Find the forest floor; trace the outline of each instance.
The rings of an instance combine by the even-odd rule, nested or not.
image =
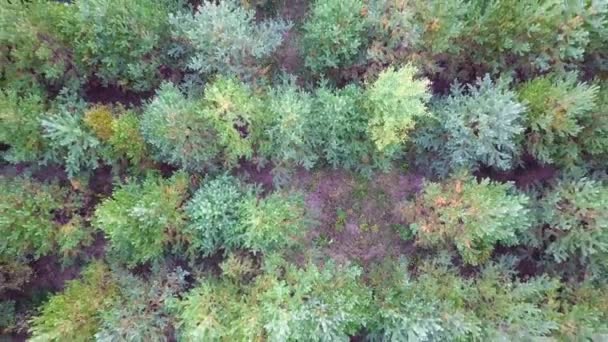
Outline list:
[[[336,263],[354,263],[365,266],[379,262],[388,257],[396,257],[409,254],[413,246],[399,237],[399,230],[405,223],[400,212],[400,204],[421,189],[422,177],[415,174],[402,174],[395,172],[377,175],[374,179],[368,179],[353,173],[341,170],[320,170],[315,172],[300,172],[295,176],[293,187],[304,193],[308,213],[313,223],[306,238],[311,250],[318,249],[323,255],[331,257]]]
[[[306,234],[301,258],[308,257],[313,252],[332,258],[336,263],[355,263],[365,267],[380,262],[384,259],[410,255],[415,249],[412,242],[403,242],[398,231],[406,225],[400,211],[403,203],[421,190],[424,178],[422,173],[394,170],[388,173],[378,173],[370,180],[356,173],[343,170],[319,169],[312,171],[300,170],[296,172],[289,187],[290,191],[298,191],[303,194],[312,227]],[[58,256],[47,256],[32,263],[33,276],[25,291],[28,297],[37,292],[55,292],[61,290],[67,280],[77,278],[81,264],[62,265]],[[546,166],[530,164],[523,168],[508,172],[486,170],[479,172],[478,177],[488,177],[497,181],[512,181],[523,189],[535,183],[549,181],[555,176],[555,170]],[[102,199],[111,195],[114,180],[110,167],[102,167],[92,175],[84,195],[84,206],[82,213],[88,220],[92,217],[95,207]],[[54,166],[36,168],[20,165],[0,165],[0,176],[11,177],[27,174],[40,181],[58,181],[66,185],[70,184],[66,175],[61,168]],[[243,163],[234,173],[252,183],[260,184],[266,193],[274,190],[271,165],[260,169],[249,163]],[[104,257],[105,239],[98,233],[93,244],[84,251],[81,262]],[[529,270],[523,273],[535,273]]]
[[[399,231],[406,223],[399,212],[403,202],[413,196],[421,189],[423,182],[423,173],[398,171],[374,175],[373,179],[366,179],[354,173],[342,170],[321,169],[313,171],[300,170],[295,174],[290,188],[303,193],[312,224],[306,235],[300,258],[312,257],[309,253],[321,253],[316,257],[329,257],[338,263],[357,263],[365,268],[387,259],[411,255],[415,249],[414,243],[400,239]],[[77,278],[83,265],[93,259],[103,258],[106,241],[99,232],[91,246],[87,247],[79,261],[71,265],[63,265],[58,256],[46,256],[31,264],[33,274],[31,280],[17,298],[43,298],[64,288],[66,281]],[[292,29],[286,33],[284,42],[275,55],[276,65],[286,72],[296,74],[305,66],[299,50],[299,27],[307,10],[308,0],[286,0],[277,11],[284,18],[294,22]],[[526,167],[509,172],[497,172],[484,169],[477,174],[481,177],[489,177],[498,181],[513,181],[523,189],[535,183],[550,181],[555,175],[555,169],[526,161]],[[120,103],[126,106],[139,106],[151,97],[154,93],[126,93],[115,87],[105,88],[93,81],[84,88],[87,102],[110,104]],[[102,167],[95,172],[90,179],[85,195],[84,217],[89,219],[99,201],[111,195],[114,179],[110,167]],[[56,166],[33,168],[26,165],[0,165],[0,176],[11,177],[28,174],[40,181],[56,180],[65,185],[71,185],[63,169]],[[241,175],[248,175],[249,181],[261,184],[266,193],[273,190],[273,180],[270,165],[260,170],[250,163],[244,163],[234,173]],[[521,273],[531,275],[538,272],[533,262],[520,265]],[[13,335],[8,340],[17,341],[25,340],[25,335]],[[172,172],[170,167],[160,168],[163,174]]]

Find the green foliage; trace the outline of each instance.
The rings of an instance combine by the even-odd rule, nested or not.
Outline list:
[[[455,246],[466,263],[474,265],[478,265],[488,260],[496,244],[514,245],[518,243],[520,239],[519,235],[530,227],[532,222],[527,208],[528,200],[527,196],[516,193],[512,184],[501,184],[484,179],[479,182],[469,175],[459,175],[443,183],[427,183],[421,194],[417,195],[416,199],[404,209],[405,216],[410,223],[410,227],[416,235],[416,243],[422,246],[439,248]]]
[[[105,105],[97,105],[87,109],[84,113],[83,121],[85,125],[103,145],[103,152],[104,161],[108,162],[123,161],[128,160],[132,166],[140,166],[141,163],[148,160],[148,148],[140,130],[140,118],[131,110],[127,110],[121,105],[113,107]]]
[[[196,102],[187,98],[172,83],[164,83],[157,92],[155,98],[146,107],[141,120],[141,129],[144,139],[152,146],[156,153],[157,159],[170,163],[178,165],[187,170],[199,170],[210,164],[219,152],[219,147],[216,142],[216,137],[210,124],[201,112]]]
[[[4,91],[0,90],[0,142],[11,146],[7,151],[2,152],[2,158],[11,163],[15,163],[33,161],[40,159],[45,147],[40,124],[40,120],[45,111],[43,100],[40,95],[33,93],[26,96],[18,96],[16,90],[8,90]]]
[[[254,252],[270,253],[278,251],[282,249],[295,246],[298,238],[303,236],[306,230],[305,209],[303,198],[297,194],[287,194],[275,192],[268,196],[257,201],[246,201],[242,206],[243,245]]]
[[[79,226],[70,231],[64,230],[56,219],[59,215],[67,217],[74,217],[78,202],[77,194],[70,194],[64,189],[56,185],[47,185],[35,182],[26,178],[10,178],[0,177],[0,192],[2,196],[0,202],[0,235],[3,237],[0,242],[0,260],[24,260],[30,257],[35,259],[53,252],[54,248],[59,247],[60,251],[67,253],[76,249],[81,244],[89,240],[90,234]]]
[[[601,267],[608,255],[608,187],[601,183],[586,179],[582,179],[574,181],[563,181],[541,199],[539,216],[540,222],[547,225],[548,229],[544,230],[543,239],[549,243],[547,253],[555,258],[559,263],[568,261],[585,266],[591,273],[596,273]]]
[[[190,236],[190,250],[195,253],[200,252],[206,255],[212,254],[221,248],[227,250],[241,246],[243,242],[243,235],[241,221],[243,217],[242,208],[245,202],[253,200],[251,192],[247,189],[234,177],[227,175],[222,175],[203,184],[196,192],[186,206],[185,211],[191,221],[186,230]]]
[[[475,0],[471,1],[457,0],[430,1],[415,0],[406,2],[406,9],[411,15],[410,24],[418,35],[408,47],[410,59],[429,73],[449,82],[457,78],[469,81],[486,72],[497,74],[515,70],[526,76],[539,72],[551,70],[562,70],[572,67],[574,62],[581,62],[587,49],[593,54],[596,60],[601,60],[601,54],[597,53],[600,42],[604,41],[607,4],[601,1],[523,0]],[[395,20],[385,20],[386,25],[391,25]]]
[[[254,265],[254,260],[252,255],[243,253],[229,253],[222,263],[219,265],[222,272],[222,276],[233,281],[240,282],[247,282],[258,271]]]
[[[317,154],[313,151],[311,137],[314,132],[309,124],[313,117],[314,98],[310,94],[298,88],[294,79],[289,79],[278,86],[271,88],[268,95],[264,137],[260,149],[261,154],[273,162],[277,170],[299,166],[309,169],[313,167],[318,158]],[[275,173],[275,177],[281,176]]]
[[[324,85],[316,90],[314,109],[315,114],[310,121],[311,142],[318,153],[330,165],[334,168],[342,167],[348,169],[355,169],[359,171],[369,171],[375,166],[374,162],[381,162],[381,160],[373,159],[375,147],[367,137],[368,129],[368,114],[360,107],[362,92],[358,87],[351,85],[339,90],[333,90]]]
[[[97,168],[100,164],[100,160],[108,161],[108,150],[92,129],[86,124],[84,114],[86,105],[80,100],[76,99],[70,93],[62,93],[51,112],[41,122],[44,137],[48,147],[45,157],[46,161],[58,162],[64,165],[68,175],[71,179],[83,171],[88,172]]]
[[[420,32],[420,37],[415,43],[416,50],[420,51],[421,57],[428,58],[428,60],[422,59],[416,61],[422,63],[432,63],[432,58],[444,53],[450,54],[451,58],[458,60],[458,56],[463,52],[464,48],[461,38],[465,34],[468,23],[465,18],[466,14],[470,11],[471,5],[479,1],[452,0],[438,1],[432,1],[416,0],[411,2],[411,9],[413,13],[413,18],[414,24]],[[428,69],[435,70],[435,66],[428,66]]]
[[[187,180],[185,174],[179,173],[167,180],[151,175],[141,182],[131,181],[121,185],[113,192],[112,197],[104,200],[96,209],[93,225],[105,233],[110,243],[110,249],[119,260],[130,266],[159,259],[174,236],[179,234],[183,224],[183,214],[180,207],[187,189]]]
[[[276,164],[294,167],[300,165],[309,169],[315,164],[317,157],[311,149],[310,133],[308,125],[313,115],[313,98],[309,93],[299,89],[295,83],[295,79],[289,79],[282,84],[270,89],[267,102],[267,120],[265,134],[266,140],[266,146],[262,146],[262,152]]]
[[[100,342],[121,341],[146,342],[146,341],[161,342],[168,341],[167,332],[174,320],[169,311],[168,303],[174,300],[176,295],[186,286],[185,277],[188,273],[177,267],[174,272],[168,273],[166,269],[155,270],[150,279],[143,279],[132,275],[126,272],[119,272],[115,270],[113,275],[120,290],[116,300],[112,304],[111,308],[104,310],[101,314],[101,321],[99,330],[95,335],[95,340]]]
[[[328,69],[346,66],[353,62],[360,51],[365,45],[365,37],[366,23],[362,16],[364,5],[361,0],[319,0],[313,2],[310,11],[310,16],[303,25],[303,42],[306,66],[316,73],[322,72]]]
[[[33,341],[351,341],[608,341],[608,172],[608,0],[160,0],[10,0],[0,4],[0,338],[27,335]],[[77,279],[61,284],[88,260],[94,260]],[[266,184],[272,178],[274,189],[246,183],[241,178]],[[445,180],[421,182],[421,175],[430,173]],[[351,177],[351,170],[363,174],[369,181]],[[191,274],[177,266],[187,262]],[[67,178],[53,166],[64,166]],[[515,180],[524,193],[505,180]],[[413,160],[419,168],[406,170]]]
[[[366,1],[362,13],[368,29],[367,35],[370,42],[367,48],[367,57],[368,63],[366,73],[374,72],[377,69],[382,69],[387,65],[398,65],[407,58],[410,57],[408,53],[407,48],[412,46],[415,42],[419,40],[419,30],[414,24],[413,17],[414,11],[410,9],[411,4],[407,1],[381,0]]]
[[[573,167],[580,159],[581,149],[577,144],[577,138],[583,129],[585,123],[593,126],[596,122],[590,122],[595,105],[598,87],[584,83],[578,82],[576,74],[571,73],[564,76],[552,75],[537,78],[523,85],[519,92],[521,100],[526,102],[529,109],[527,118],[528,132],[526,139],[529,152],[544,163],[554,163],[560,166]]]
[[[15,300],[0,300],[0,333],[4,333],[10,331],[14,325],[16,320],[15,313]]]
[[[370,113],[369,126],[369,135],[379,151],[391,154],[399,148],[402,143],[408,139],[409,132],[413,129],[417,118],[428,115],[426,103],[431,97],[429,90],[429,81],[425,79],[416,79],[417,69],[409,64],[397,70],[389,69],[382,72],[376,81],[367,88],[365,94],[365,104]]]
[[[80,247],[85,246],[89,246],[93,241],[93,233],[84,223],[81,216],[74,216],[71,220],[60,226],[55,238],[57,245],[57,251],[65,262],[74,259],[80,251]]]
[[[73,41],[74,56],[83,69],[89,75],[98,77],[104,84],[114,84],[138,91],[153,89],[159,83],[160,75],[159,68],[166,59],[161,53],[165,50],[170,37],[168,20],[169,12],[177,8],[177,1],[171,0],[146,0],[136,1],[114,0],[89,0],[85,1],[77,1],[69,7],[74,7],[73,25],[64,27]]]
[[[348,215],[346,211],[342,208],[338,208],[336,211],[336,222],[334,227],[338,232],[342,232],[344,230],[347,220]]]
[[[551,67],[562,67],[565,63],[582,58],[588,41],[588,35],[581,17],[586,14],[587,6],[581,3],[577,4],[564,3],[560,0],[546,0],[542,1],[534,0],[523,1],[511,0],[505,1],[493,0],[488,2],[484,1],[475,1],[467,13],[468,27],[465,33],[471,35],[472,41],[469,52],[474,61],[488,64],[495,69],[509,67],[509,58],[515,59],[515,66],[523,66],[529,63],[539,70],[546,70]]]
[[[81,279],[69,282],[64,292],[51,297],[49,301],[43,305],[38,315],[31,320],[31,341],[88,341],[92,339],[100,324],[100,312],[109,308],[117,293],[116,286],[107,267],[100,263],[93,263],[86,268]]]
[[[483,79],[478,79],[475,85],[463,86],[455,82],[451,88],[451,94],[435,105],[434,116],[423,130],[419,132],[415,140],[422,154],[421,159],[425,159],[435,173],[445,176],[452,169],[463,169],[476,170],[481,164],[503,170],[511,169],[517,162],[521,151],[519,144],[524,131],[524,106],[517,101],[516,93],[508,89],[509,82],[503,78],[494,83],[487,74]]]
[[[114,84],[138,91],[151,89],[159,83],[161,65],[168,60],[165,55],[170,36],[168,17],[170,11],[177,9],[179,1],[169,0],[155,1],[95,0],[70,3],[37,0],[30,2],[16,2],[0,8],[0,50],[1,72],[9,83],[26,89],[29,85],[39,83],[59,87],[66,85],[74,88],[93,77],[99,78],[105,84]]]
[[[262,339],[263,333],[263,327],[258,316],[259,308],[255,307],[248,296],[243,296],[240,292],[238,286],[229,282],[206,281],[188,293],[181,304],[179,315],[179,335],[182,340],[207,340],[211,341],[230,340],[251,340]]]
[[[341,267],[328,263],[322,269],[310,264],[304,268],[298,268],[288,265],[283,279],[272,279],[267,291],[262,296],[262,313],[265,322],[264,327],[271,341],[293,340],[332,341],[347,341],[365,325],[371,297],[369,289],[361,284],[361,270],[356,267]]]
[[[181,322],[180,337],[189,340],[255,340],[266,339],[270,341],[302,340],[309,341],[346,341],[364,325],[366,310],[370,300],[370,291],[359,283],[360,270],[354,267],[346,268],[328,264],[322,269],[310,264],[305,269],[287,265],[282,277],[277,271],[260,276],[252,284],[239,286],[227,280],[207,280],[193,290],[183,300],[179,317]]]
[[[51,297],[49,301],[42,306],[40,314],[32,319],[32,341],[61,341],[65,339],[76,341],[117,341],[167,341],[166,333],[173,323],[173,319],[169,311],[169,302],[174,301],[177,294],[183,290],[186,284],[185,279],[187,273],[178,268],[171,272],[164,268],[153,267],[151,274],[145,279],[132,275],[123,269],[115,268],[111,269],[100,263],[92,263],[83,272],[82,279],[71,281],[64,292]]]
[[[99,159],[102,158],[103,148],[100,141],[85,127],[81,117],[73,113],[63,113],[51,116],[47,119],[42,120],[42,126],[44,130],[44,136],[51,151],[52,155],[51,160],[64,163],[66,171],[69,177],[73,177],[85,170],[95,170],[99,165]]]
[[[20,308],[22,301],[19,297],[23,296],[26,292],[34,274],[34,270],[26,264],[26,260],[12,261],[14,260],[6,260],[0,250],[0,336],[7,336],[12,333],[20,331],[27,324]]]
[[[406,63],[413,63],[428,75],[432,75],[442,80],[447,79],[449,83],[456,77],[471,79],[473,75],[466,74],[470,65],[466,59],[468,51],[466,47],[471,41],[465,31],[472,22],[466,18],[472,4],[478,1],[454,0],[432,1],[420,0],[397,1],[391,0],[367,1],[365,12],[369,30],[368,35],[371,42],[367,51],[366,77],[373,76],[388,65],[401,65]]]
[[[203,100],[202,116],[213,128],[216,142],[221,150],[221,156],[224,166],[229,167],[236,165],[240,158],[250,159],[253,155],[255,138],[260,136],[259,131],[263,115],[261,106],[261,102],[251,88],[233,78],[226,78],[220,77],[206,88]]]
[[[360,88],[350,85],[342,89],[334,90],[323,84],[317,90],[313,98],[289,84],[272,89],[269,96],[269,110],[267,114],[266,140],[261,147],[262,154],[273,156],[272,160],[280,167],[302,165],[308,168],[314,165],[317,158],[321,157],[334,168],[341,167],[369,173],[375,168],[387,169],[391,160],[398,156],[401,148],[414,124],[417,117],[426,115],[426,102],[431,97],[427,90],[428,82],[414,78],[415,68],[409,65],[397,70],[387,70],[363,92]]]
[[[90,108],[85,111],[83,120],[86,126],[102,141],[107,141],[113,134],[113,123],[114,119],[113,111],[111,107],[103,105],[98,105]]]
[[[294,246],[305,231],[306,225],[305,210],[303,199],[296,194],[292,194],[275,192],[264,198],[260,199],[254,198],[255,190],[241,183],[234,177],[224,174],[203,184],[187,204],[185,209],[190,221],[187,231],[189,238],[191,252],[195,254],[199,252],[209,256],[221,249],[225,251],[243,247],[250,249],[255,253],[259,252],[266,253],[274,252],[284,248]]]
[[[561,303],[563,314],[561,321],[559,333],[556,335],[563,340],[584,340],[605,339],[608,335],[608,287],[604,284],[600,286],[594,285],[590,282],[583,282],[582,284],[573,286],[565,289]]]
[[[604,159],[608,154],[608,139],[605,139],[608,135],[608,84],[605,82],[600,84],[597,98],[595,102],[595,108],[591,113],[580,120],[580,124],[582,128],[580,132],[577,136],[577,142],[580,146],[581,151],[586,157],[600,161]]]
[[[228,0],[219,2],[213,2],[203,1],[194,14],[185,11],[171,16],[170,21],[176,38],[188,45],[182,49],[188,48],[192,50],[188,67],[204,75],[211,75],[217,73],[228,76],[238,76],[246,80],[262,76],[265,71],[263,67],[270,56],[282,42],[283,35],[292,25],[280,19],[266,20],[257,23],[254,10],[242,8],[237,0]]]
[[[589,32],[589,43],[585,51],[586,57],[584,61],[587,66],[595,71],[597,75],[601,74],[605,75],[608,70],[608,55],[603,47],[608,43],[608,25],[606,25],[606,20],[608,16],[608,7],[604,2],[598,1],[593,1],[589,4],[589,9],[587,10],[587,14],[584,18],[585,22],[585,26]]]
[[[132,111],[127,111],[123,113],[116,119],[112,121],[112,134],[109,140],[114,155],[119,158],[122,157],[126,157],[133,165],[137,165],[147,158],[148,152],[148,148],[140,131],[140,118]]]
[[[443,262],[426,262],[419,266],[418,278],[412,278],[399,269],[390,271],[394,279],[389,283],[383,283],[376,295],[376,301],[379,306],[372,327],[372,340],[412,341],[459,340],[532,340],[549,336],[558,329],[559,319],[558,307],[555,303],[556,293],[560,286],[558,281],[542,277],[534,278],[524,282],[514,279],[513,274],[504,264],[491,264],[484,267],[478,276],[468,279],[459,276],[457,272]]]
[[[163,84],[152,102],[147,106],[142,119],[142,133],[147,142],[154,147],[160,160],[179,165],[188,170],[200,170],[217,167],[221,163],[228,167],[235,165],[240,157],[251,158],[253,154],[253,141],[261,115],[260,103],[256,98],[249,87],[233,79],[219,78],[206,88],[204,97],[200,102],[186,98],[174,85],[167,83]]]
[[[75,25],[74,14],[74,7],[55,1],[36,0],[32,1],[17,1],[5,2],[0,8],[0,85],[13,87],[17,90],[30,91],[32,86],[44,85],[55,86],[59,88],[63,85],[74,85],[80,82],[73,58],[70,44],[72,39],[64,33],[64,28]]]

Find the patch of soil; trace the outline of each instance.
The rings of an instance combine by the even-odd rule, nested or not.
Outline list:
[[[161,175],[165,178],[171,178],[175,172],[179,171],[179,167],[170,164],[164,163],[160,163],[154,166],[154,167],[158,169],[159,170]]]
[[[513,247],[498,245],[495,249],[493,255],[493,259],[497,259],[502,256],[515,256],[519,259],[515,267],[518,277],[524,280],[538,276],[545,272],[543,265],[542,254],[541,250],[537,249],[527,248],[520,246],[513,246]]]
[[[103,258],[105,254],[105,246],[106,242],[102,233],[96,235],[92,244],[84,248],[82,252],[83,258],[72,264],[67,266],[62,264],[58,256],[54,255],[45,256],[31,263],[30,265],[32,272],[30,279],[20,291],[8,291],[6,298],[14,300],[18,303],[18,309],[17,313],[23,321],[17,329],[8,335],[4,335],[0,334],[0,341],[25,341],[30,337],[25,326],[21,326],[32,312],[30,311],[32,304],[31,299],[34,299],[34,303],[44,298],[50,293],[58,293],[64,289],[68,281],[78,278],[82,270],[83,266],[87,264],[86,260]]]
[[[81,267],[78,265],[74,265],[63,267],[58,257],[54,255],[48,255],[37,260],[30,265],[33,271],[32,278],[24,288],[22,292],[24,293],[25,297],[32,297],[33,294],[42,291],[58,292],[63,289],[67,281],[77,278],[80,273]]]
[[[19,293],[15,293],[13,299],[31,298],[34,294],[42,292],[58,292],[64,289],[66,282],[77,278],[80,274],[81,270],[84,265],[88,264],[88,260],[103,258],[105,254],[106,241],[103,234],[99,233],[95,235],[92,245],[83,248],[82,253],[83,257],[72,264],[66,265],[62,264],[58,255],[50,255],[44,256],[33,262],[30,265],[32,272],[30,279]]]
[[[300,55],[298,36],[295,28],[292,27],[289,31],[285,33],[282,44],[275,53],[275,65],[277,65],[280,70],[290,74],[295,75],[304,69],[304,63],[303,59]]]
[[[304,18],[308,10],[308,5],[310,1],[308,0],[285,0],[280,10],[280,14],[283,18],[292,22],[297,23],[301,22]]]
[[[145,92],[140,92],[126,91],[117,86],[113,85],[103,86],[100,81],[96,79],[91,79],[84,88],[85,96],[85,100],[89,103],[112,104],[119,103],[127,107],[140,106],[143,101],[151,98],[155,93],[151,91]]]
[[[520,188],[524,189],[534,185],[540,185],[551,181],[558,174],[558,169],[553,166],[540,163],[529,156],[523,158],[524,164],[511,171],[499,171],[486,168],[477,172],[476,176],[481,177],[488,177],[494,180],[502,182],[513,182]]]
[[[92,260],[101,259],[105,257],[106,253],[106,249],[107,241],[103,233],[99,232],[95,234],[94,239],[92,244],[84,248],[83,254],[85,255],[87,259]]]
[[[285,33],[282,44],[277,50],[274,55],[275,60],[273,64],[278,66],[278,69],[287,73],[295,75],[300,73],[304,67],[304,63],[303,58],[300,54],[300,47],[298,30],[299,25],[303,20],[307,12],[308,6],[308,1],[304,0],[285,0],[282,5],[278,8],[279,15],[284,19],[290,21],[293,25],[291,29]]]
[[[69,182],[67,174],[62,166],[56,165],[49,165],[43,167],[34,169],[32,175],[35,179],[41,182],[56,181],[60,182],[62,184],[68,184]]]
[[[89,180],[89,189],[95,194],[99,197],[106,197],[112,195],[113,184],[113,180],[112,167],[106,165],[98,168],[94,170],[93,174]]]
[[[221,264],[224,260],[225,254],[225,250],[219,250],[212,255],[206,256],[198,256],[195,260],[191,260],[182,265],[184,269],[190,272],[191,280],[193,281],[189,284],[193,286],[197,279],[201,279],[207,275],[211,275],[219,277],[222,273]]]
[[[9,178],[17,177],[19,175],[23,174],[27,168],[27,165],[23,164],[0,164],[0,176],[3,176]]]
[[[519,262],[517,266],[517,270],[519,275],[522,279],[526,279],[534,277],[539,275],[543,273],[543,271],[538,261],[528,258],[524,258]]]
[[[31,177],[40,182],[58,181],[62,184],[69,184],[66,172],[61,166],[55,165],[50,165],[38,167],[39,166],[33,166],[28,163],[18,163],[16,164],[0,164],[0,176],[10,177],[8,178],[17,177],[23,175],[31,176]]]
[[[187,2],[189,6],[190,6],[195,10],[202,4],[203,0],[188,0]]]
[[[97,205],[105,198],[111,196],[113,188],[113,179],[112,168],[109,166],[102,166],[95,170],[88,181],[88,188],[79,190],[84,190],[83,203],[79,213],[84,218],[92,217]],[[73,183],[74,185],[78,183]]]
[[[239,166],[235,171],[236,175],[244,177],[249,182],[261,185],[265,195],[269,193],[274,189],[274,180],[272,172],[274,166],[270,162],[263,167],[259,167],[254,163],[250,161],[242,161]]]
[[[353,262],[365,266],[369,266],[386,258],[412,253],[414,247],[412,242],[401,240],[397,228],[405,223],[398,211],[400,202],[421,189],[422,177],[418,175],[393,173],[379,174],[372,180],[365,179],[358,175],[342,170],[322,170],[312,173],[300,171],[295,180],[296,187],[305,192],[307,208],[315,223],[314,227],[307,235],[308,242],[320,249],[322,253],[341,263]]]
[[[392,201],[401,201],[410,197],[422,190],[424,179],[423,175],[415,173],[405,174],[400,174],[396,172],[390,173],[381,173],[376,175],[376,181],[390,196]]]

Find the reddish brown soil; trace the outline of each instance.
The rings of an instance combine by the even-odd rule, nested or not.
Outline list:
[[[179,171],[179,168],[173,165],[165,163],[159,163],[152,166],[157,169],[158,169],[162,176],[166,178],[170,178],[175,172]]]
[[[524,165],[508,172],[485,169],[480,170],[477,174],[478,177],[488,177],[498,181],[505,182],[510,181],[515,183],[520,188],[524,189],[534,185],[540,185],[548,182],[557,177],[558,169],[553,166],[539,163],[530,157],[524,157]]]
[[[63,184],[68,184],[68,177],[63,167],[56,165],[50,165],[42,168],[34,169],[32,176],[37,180],[43,182],[54,181],[58,181]]]
[[[308,5],[308,1],[304,0],[286,0],[278,10],[279,14],[283,19],[288,20],[294,25],[285,35],[282,44],[276,52],[274,64],[278,66],[279,70],[287,73],[296,75],[301,73],[304,67],[303,58],[300,54],[299,34],[298,33],[299,27],[307,12]]]
[[[0,164],[0,176],[3,176],[8,178],[17,176],[23,174],[26,169],[27,169],[27,165],[23,164],[17,164],[13,165],[9,164]]]
[[[289,20],[295,23],[300,23],[304,18],[308,10],[309,0],[285,0],[283,5],[280,10],[280,14],[284,19]]]
[[[112,166],[103,166],[96,169],[93,174],[89,180],[88,189],[93,193],[95,197],[106,197],[111,195],[113,187],[113,181]]]
[[[19,292],[11,292],[10,298],[17,300],[24,298],[31,298],[35,293],[54,292],[61,291],[65,286],[66,282],[78,277],[83,266],[87,264],[89,260],[103,258],[105,254],[105,247],[106,241],[102,234],[96,234],[91,245],[86,247],[82,250],[81,255],[73,264],[63,264],[57,255],[50,255],[44,256],[30,264],[32,271],[30,279]]]
[[[543,267],[542,252],[538,249],[525,246],[517,246],[511,247],[498,245],[494,251],[493,259],[497,259],[503,256],[516,256],[519,260],[515,266],[515,269],[519,278],[524,279],[532,278],[541,274],[545,271]]]
[[[195,10],[200,6],[203,1],[204,0],[189,0],[187,1],[188,5],[193,6],[191,7]]]
[[[25,293],[31,293],[41,291],[47,291],[56,292],[63,289],[66,281],[74,279],[80,274],[80,267],[77,265],[73,265],[66,267],[62,267],[61,263],[58,257],[53,255],[45,256],[34,262],[31,265],[33,272],[32,278],[28,285],[24,290]]]
[[[417,175],[403,175],[396,172],[378,175],[372,180],[364,179],[355,174],[340,170],[329,170],[312,173],[302,171],[295,177],[295,186],[306,194],[306,202],[311,219],[315,222],[314,227],[307,236],[308,242],[319,249],[321,253],[330,257],[338,263],[348,263],[352,262],[366,266],[379,262],[388,257],[395,257],[413,252],[412,242],[405,242],[399,236],[395,226],[405,224],[399,213],[399,203],[420,189],[421,177]]]
[[[85,100],[90,103],[112,104],[116,104],[118,103],[128,107],[141,105],[146,100],[152,97],[154,93],[153,91],[139,93],[130,91],[125,91],[117,86],[112,85],[104,86],[97,80],[91,80],[86,86],[84,90],[85,94]]]
[[[16,334],[6,335],[0,334],[0,342],[23,342],[27,341],[28,335],[27,336],[24,332],[23,334]]]
[[[58,181],[63,184],[68,184],[68,179],[67,175],[62,167],[54,165],[39,167],[32,166],[27,163],[9,164],[0,163],[0,176],[4,176],[10,178],[24,175],[28,175],[41,182]]]
[[[255,163],[248,161],[242,161],[239,166],[235,171],[236,175],[240,176],[252,183],[261,185],[264,192],[266,194],[270,192],[274,189],[273,177],[272,173],[273,165],[270,163],[260,168]]]
[[[304,66],[303,58],[300,55],[298,37],[294,27],[285,34],[283,42],[275,54],[275,65],[278,65],[279,70],[291,74],[295,75],[300,73]]]

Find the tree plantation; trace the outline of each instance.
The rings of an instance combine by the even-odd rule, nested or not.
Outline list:
[[[0,341],[134,341],[608,341],[608,1],[597,0],[0,0]]]

